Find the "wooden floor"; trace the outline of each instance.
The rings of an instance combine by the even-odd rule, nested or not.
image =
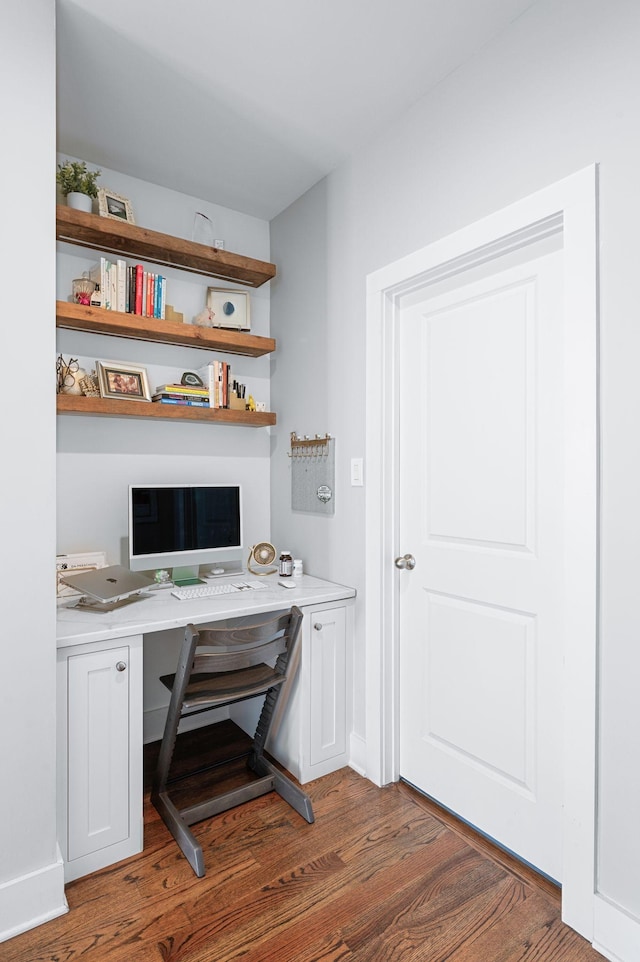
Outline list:
[[[207,877],[198,880],[145,796],[145,852],[66,886],[70,913],[0,945],[0,962],[225,962],[234,959],[250,962],[512,962],[601,962],[602,958],[587,942],[560,922],[558,890],[471,832],[402,783],[380,790],[348,768],[305,785],[313,801],[316,820],[311,826],[272,793],[194,827],[204,849]]]

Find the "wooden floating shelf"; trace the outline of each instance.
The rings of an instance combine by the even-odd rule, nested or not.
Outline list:
[[[157,402],[134,401],[59,394],[57,398],[57,414],[113,417],[155,418],[163,420],[192,421],[213,424],[222,424],[255,427],[271,426],[276,424],[276,414],[271,412],[256,412],[192,407],[185,405],[168,405]]]
[[[223,280],[237,282],[250,287],[256,288],[272,279],[276,274],[275,265],[224,250],[220,250],[121,221],[84,212],[62,205],[58,205],[56,215],[57,239],[71,244],[85,247],[120,256],[133,256],[164,266],[172,267]]]
[[[56,327],[93,333],[190,347],[205,350],[213,350],[252,357],[260,357],[275,350],[276,344],[274,339],[237,331],[213,328],[204,328],[193,325],[81,305],[72,302],[56,301]]]

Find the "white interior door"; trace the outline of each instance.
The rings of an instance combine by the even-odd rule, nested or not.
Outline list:
[[[561,880],[562,733],[561,688],[563,633],[563,379],[562,250],[549,253],[528,253],[515,264],[503,260],[472,282],[463,274],[447,290],[431,288],[407,298],[400,315],[400,551],[415,556],[416,569],[400,571],[400,776],[554,879]]]

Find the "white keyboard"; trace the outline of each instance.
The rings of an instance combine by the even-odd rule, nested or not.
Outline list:
[[[235,583],[213,584],[206,584],[173,589],[171,594],[180,600],[188,600],[212,597],[248,590],[258,590],[267,587],[259,583],[237,582]]]

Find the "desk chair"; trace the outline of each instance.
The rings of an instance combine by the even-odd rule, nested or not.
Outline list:
[[[233,619],[208,627],[187,626],[176,673],[161,677],[160,681],[171,690],[171,698],[156,769],[152,784],[151,800],[198,877],[206,875],[202,850],[188,826],[271,791],[277,791],[309,824],[315,820],[309,796],[264,756],[264,749],[276,706],[289,672],[300,631],[302,612],[295,605],[291,610]],[[251,745],[246,755],[248,768],[259,777],[238,787],[223,791],[200,803],[179,809],[169,797],[170,771],[180,719],[216,707],[229,705],[264,694],[264,703]],[[224,759],[207,768],[198,767],[199,774],[230,760]]]

